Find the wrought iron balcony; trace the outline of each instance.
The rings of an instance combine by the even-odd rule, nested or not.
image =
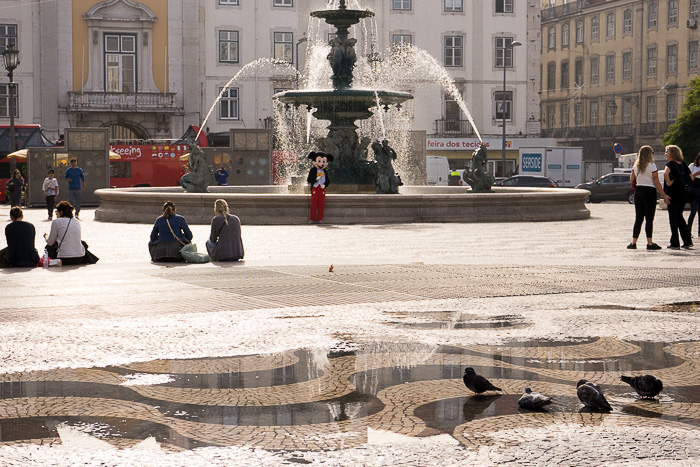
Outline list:
[[[133,112],[144,111],[173,112],[177,110],[174,106],[174,99],[175,93],[140,92],[136,93],[96,92],[69,92],[69,102],[68,111],[126,111]]]
[[[630,124],[614,125],[588,126],[545,128],[541,130],[541,136],[545,138],[551,138],[568,139],[572,138],[593,139],[602,137],[637,136],[663,136],[672,122],[657,122],[653,123]]]
[[[459,136],[461,137],[474,136],[474,131],[469,121],[468,120],[446,119],[441,119],[439,120],[435,120],[435,135],[440,136]]]

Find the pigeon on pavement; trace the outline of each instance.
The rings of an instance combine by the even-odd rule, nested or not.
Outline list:
[[[621,376],[620,379],[631,386],[642,398],[653,398],[657,396],[663,388],[663,382],[652,375],[644,375],[642,376],[637,376],[633,377],[625,376]]]
[[[501,391],[503,390],[495,386],[484,377],[476,374],[474,369],[471,367],[465,368],[463,379],[464,383],[467,388],[477,394],[480,394],[487,391]]]
[[[601,387],[591,382],[587,382],[585,379],[581,379],[577,384],[577,395],[580,401],[587,407],[596,410],[607,411],[611,411],[612,409],[602,392]]]
[[[531,387],[526,387],[524,393],[518,401],[518,406],[525,409],[534,410],[542,410],[544,406],[551,403],[551,397],[545,396],[538,392],[532,392]]]

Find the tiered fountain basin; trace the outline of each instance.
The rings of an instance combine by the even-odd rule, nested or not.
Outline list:
[[[275,94],[274,98],[285,104],[307,106],[318,110],[313,113],[317,119],[328,120],[334,117],[339,118],[347,117],[356,120],[369,118],[374,114],[369,109],[378,105],[383,106],[399,105],[413,97],[410,93],[394,91],[362,89],[321,89],[317,90],[290,90]]]
[[[402,186],[399,195],[371,194],[336,194],[332,185],[326,196],[324,219],[325,224],[444,223],[560,221],[588,219],[591,215],[584,202],[588,191],[568,188],[516,188],[494,187],[492,193],[472,193],[465,187]],[[232,214],[237,215],[245,225],[286,225],[303,224],[308,221],[310,198],[308,194],[294,194],[285,186],[211,186],[208,193],[187,193],[177,187],[118,188],[95,190],[101,203],[95,213],[95,219],[102,222],[152,223],[162,212],[163,203],[169,200],[175,203],[178,212],[193,224],[209,224],[213,215],[213,207],[216,199],[223,198],[228,202]]]

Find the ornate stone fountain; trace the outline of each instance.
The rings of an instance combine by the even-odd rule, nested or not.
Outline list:
[[[332,70],[333,89],[311,89],[284,91],[273,96],[281,103],[297,106],[306,106],[317,119],[330,121],[328,135],[317,143],[320,150],[333,154],[335,158],[335,167],[330,167],[338,172],[333,177],[335,183],[364,185],[373,183],[373,175],[367,168],[367,162],[363,159],[355,122],[359,120],[370,119],[373,115],[371,108],[381,111],[392,105],[398,105],[414,97],[410,93],[394,91],[352,88],[353,72],[357,58],[355,51],[356,39],[350,38],[348,28],[363,19],[373,17],[375,12],[367,10],[352,10],[347,8],[345,0],[340,0],[339,8],[311,12],[311,16],[322,19],[336,29],[335,35],[330,42],[331,50],[327,57]]]

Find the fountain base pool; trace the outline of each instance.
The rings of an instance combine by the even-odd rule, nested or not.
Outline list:
[[[369,193],[335,194],[331,191],[326,197],[324,220],[325,224],[355,224],[513,222],[582,220],[590,217],[590,212],[585,206],[584,200],[588,192],[584,190],[561,188],[494,188],[492,193],[470,193],[466,187],[403,186],[399,195],[388,195]],[[95,219],[102,222],[151,223],[162,213],[162,204],[169,200],[175,203],[178,213],[186,217],[190,224],[209,224],[213,215],[213,207],[216,199],[223,198],[228,202],[232,213],[238,216],[245,225],[285,225],[304,224],[308,221],[310,195],[291,193],[288,186],[211,186],[208,193],[187,193],[178,187],[117,188],[95,190],[101,204],[95,212]]]

